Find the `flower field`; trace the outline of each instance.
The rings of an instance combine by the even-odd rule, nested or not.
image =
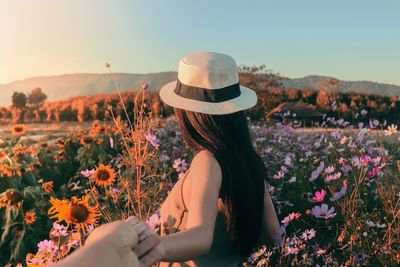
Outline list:
[[[95,121],[90,128],[66,134],[50,142],[37,141],[28,143],[20,138],[30,132],[23,124],[13,128],[14,136],[0,141],[0,264],[39,266],[58,261],[83,244],[86,237],[97,225],[135,215],[146,221],[157,231],[159,220],[157,210],[170,189],[188,167],[194,153],[184,145],[177,125],[173,118],[155,119],[148,116],[138,106],[135,111],[135,121],[123,121],[116,117],[112,125]],[[268,125],[260,121],[248,121],[255,146],[266,163],[268,174],[266,180],[281,223],[278,242],[273,246],[262,246],[244,261],[244,266],[355,266],[361,265],[382,266],[397,266],[400,262],[400,138],[395,125],[388,126],[384,121],[373,120],[368,124],[350,125],[341,119],[325,118],[324,126],[331,130],[298,131],[296,121],[291,120]]]

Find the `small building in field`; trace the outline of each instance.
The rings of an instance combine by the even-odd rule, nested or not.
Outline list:
[[[287,101],[280,104],[268,113],[266,114],[265,119],[267,122],[272,121],[294,120],[301,122],[304,127],[315,126],[319,124],[323,116],[323,114],[317,110],[315,105],[307,104],[301,101]]]

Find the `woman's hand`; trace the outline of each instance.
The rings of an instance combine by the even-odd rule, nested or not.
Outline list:
[[[164,250],[161,244],[161,237],[156,233],[146,224],[138,220],[135,216],[130,216],[125,222],[129,224],[138,229],[138,244],[135,249],[135,252],[138,258],[139,258],[140,266],[150,266],[155,263],[159,262],[164,255]]]

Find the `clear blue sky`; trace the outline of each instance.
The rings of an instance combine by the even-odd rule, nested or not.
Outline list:
[[[206,50],[227,53],[234,57],[238,64],[253,65],[266,64],[268,68],[289,77],[297,77],[313,74],[327,75],[347,80],[367,80],[400,84],[400,1],[343,0],[329,1],[313,0],[295,1],[256,1],[212,0],[205,1],[161,0],[0,0],[0,84],[33,76],[83,72],[90,73],[105,72],[104,62],[110,62],[115,72],[143,73],[176,70],[180,56],[193,51]]]

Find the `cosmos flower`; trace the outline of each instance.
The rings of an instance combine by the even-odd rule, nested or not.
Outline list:
[[[312,199],[312,202],[319,202],[323,201],[324,198],[326,194],[326,191],[323,189],[320,191],[315,192],[315,194]]]
[[[362,116],[364,116],[368,114],[368,110],[367,112],[364,108],[363,110],[360,111],[362,112],[360,112]]]
[[[333,197],[329,199],[332,201],[336,201],[343,197],[346,194],[348,186],[347,184],[347,180],[344,180],[343,183],[343,185],[339,191],[334,193]]]
[[[95,172],[95,169],[90,170],[86,169],[87,170],[83,170],[79,173],[82,175],[87,178],[91,177]]]
[[[309,240],[315,237],[316,233],[316,232],[313,228],[311,229],[307,229],[302,233],[301,238],[304,240]]]
[[[67,228],[63,225],[59,224],[56,222],[54,222],[53,225],[51,232],[50,230],[50,235],[53,236],[58,237],[62,236],[66,237],[68,235]]]
[[[397,127],[398,129],[397,125],[392,124],[387,128],[389,129],[385,130],[385,135],[391,135],[397,133]]]
[[[182,173],[186,171],[188,167],[188,165],[185,160],[186,159],[184,159],[179,158],[174,160],[173,167],[178,173]]]
[[[326,176],[325,181],[328,182],[334,181],[340,178],[341,176],[341,172],[337,172],[337,173],[330,175]]]
[[[144,136],[146,140],[152,144],[155,148],[158,148],[160,146],[160,142],[156,136],[156,135],[151,134],[149,133],[150,134],[145,134]]]
[[[335,171],[335,167],[332,165],[331,165],[327,167],[324,172],[326,174],[330,174],[334,172]]]
[[[310,176],[309,181],[313,181],[318,178],[322,171],[324,170],[325,166],[324,161],[321,161],[321,162],[318,168],[312,172],[311,177]]]
[[[160,220],[160,214],[158,209],[150,218],[146,220],[146,224],[152,229],[155,231],[159,228]]]
[[[298,219],[301,215],[301,214],[297,212],[295,213],[293,212],[291,213],[282,220],[281,223],[286,227],[290,221],[295,220],[293,219]]]
[[[369,227],[384,228],[386,227],[386,224],[385,223],[381,224],[372,222],[374,221],[368,220],[366,222]]]
[[[327,204],[323,204],[320,206],[316,206],[312,208],[312,213],[316,218],[320,218],[329,219],[335,217],[336,215],[334,207],[331,207],[329,210]]]
[[[38,246],[38,252],[40,252],[55,253],[58,249],[58,247],[53,240],[44,240],[40,242],[39,242],[37,246]]]

